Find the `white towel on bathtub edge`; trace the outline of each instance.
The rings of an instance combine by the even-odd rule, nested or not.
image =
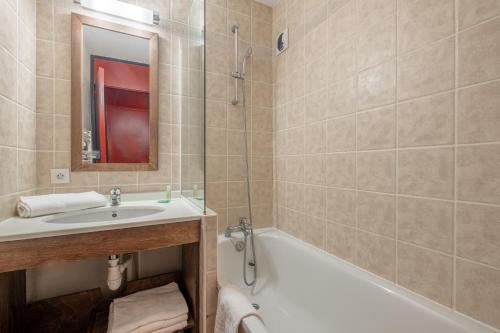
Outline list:
[[[20,217],[34,217],[58,213],[67,212],[91,208],[106,206],[108,202],[105,196],[94,191],[89,192],[41,195],[37,196],[21,196],[18,201],[17,206],[17,212]]]
[[[235,286],[228,285],[224,287],[219,291],[218,304],[216,315],[214,333],[237,333],[242,320],[247,317],[252,316],[256,316],[260,319],[259,315],[246,296],[241,293]]]

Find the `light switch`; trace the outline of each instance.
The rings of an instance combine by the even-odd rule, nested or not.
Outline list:
[[[51,184],[65,184],[70,183],[70,173],[69,169],[52,169],[50,170],[51,178]]]

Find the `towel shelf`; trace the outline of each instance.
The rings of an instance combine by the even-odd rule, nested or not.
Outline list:
[[[24,310],[22,316],[22,331],[28,333],[43,333],[47,332],[56,333],[70,332],[75,333],[107,333],[108,312],[111,300],[105,299],[100,289],[93,289],[68,295],[61,296],[35,302],[27,305]],[[190,308],[191,308],[193,303],[186,291],[186,287],[183,282],[183,272],[179,271],[171,273],[164,274],[153,277],[128,282],[127,289],[119,296],[125,296],[143,290],[153,288],[173,282],[177,282]],[[195,321],[191,311],[188,315],[188,326],[184,329],[177,332],[195,332]]]

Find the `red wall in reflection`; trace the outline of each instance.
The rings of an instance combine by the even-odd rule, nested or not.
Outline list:
[[[142,65],[117,61],[110,59],[94,58],[93,67],[96,87],[102,86],[102,82],[97,82],[103,79],[103,88],[104,98],[97,101],[98,107],[99,133],[105,133],[105,138],[101,137],[100,143],[101,157],[101,163],[149,163],[149,67]],[[104,76],[98,75],[99,68],[103,70]],[[100,108],[99,101],[104,102]]]

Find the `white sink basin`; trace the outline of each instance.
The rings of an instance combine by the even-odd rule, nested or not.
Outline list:
[[[80,223],[88,223],[103,222],[116,221],[148,216],[163,212],[166,208],[158,207],[134,207],[130,206],[126,207],[110,207],[106,208],[90,209],[73,213],[69,213],[55,216],[44,221],[47,223],[61,224]]]

